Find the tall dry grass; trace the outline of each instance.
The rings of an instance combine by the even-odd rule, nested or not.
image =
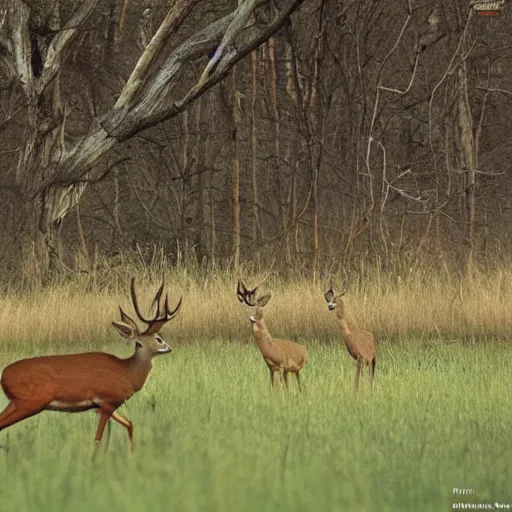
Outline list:
[[[470,279],[455,280],[442,271],[424,267],[400,273],[381,271],[377,268],[365,268],[350,280],[346,297],[347,309],[358,325],[374,332],[378,340],[392,339],[410,334],[471,339],[505,338],[511,333],[512,321],[508,294],[512,287],[512,270],[497,265],[493,270],[475,273]],[[87,276],[56,283],[48,287],[37,286],[26,292],[9,291],[0,298],[0,343],[15,342],[62,343],[84,347],[117,339],[109,324],[119,316],[118,306],[122,306],[129,314],[133,313],[129,293],[129,275],[136,274],[141,304],[148,306],[158,285],[162,269],[128,269],[122,274],[116,274],[115,278],[94,282]],[[184,300],[180,315],[163,329],[171,344],[218,339],[250,341],[249,309],[237,301],[235,294],[236,279],[231,272],[217,270],[201,273],[181,268],[166,271],[166,283],[172,305],[181,294]],[[327,310],[323,294],[329,282],[315,283],[303,277],[283,279],[275,270],[262,287],[273,292],[273,297],[266,309],[267,322],[272,333],[303,340],[337,338],[339,334],[332,314]],[[249,285],[259,282],[263,273],[247,271],[246,279]]]

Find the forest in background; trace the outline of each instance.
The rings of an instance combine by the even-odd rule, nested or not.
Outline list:
[[[260,0],[200,2],[196,0],[108,0],[7,0],[0,12],[0,281],[9,285],[38,276],[89,274],[100,266],[114,268],[130,258],[150,262],[157,248],[172,265],[187,264],[208,268],[254,262],[264,268],[299,271],[315,277],[349,272],[363,262],[391,269],[428,263],[459,275],[471,267],[506,261],[510,254],[512,193],[509,175],[511,100],[511,15],[506,5],[500,17],[479,17],[467,1],[289,0]]]

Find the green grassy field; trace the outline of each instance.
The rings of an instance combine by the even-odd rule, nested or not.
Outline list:
[[[365,371],[358,400],[353,397],[354,366],[338,336],[329,342],[308,341],[310,360],[303,372],[304,393],[299,395],[294,385],[289,392],[269,389],[268,372],[248,332],[236,343],[212,341],[178,345],[172,354],[157,359],[146,386],[119,410],[135,423],[135,453],[128,454],[126,431],[113,423],[110,447],[93,465],[91,459],[97,416],[93,411],[77,414],[45,412],[0,432],[1,511],[49,511],[256,511],[451,511],[453,501],[465,501],[452,496],[452,487],[475,489],[473,500],[512,503],[509,463],[512,459],[512,449],[509,439],[512,404],[510,389],[511,352],[503,342],[465,344],[451,340],[400,339],[392,344],[380,343],[375,394],[369,394],[368,375]],[[0,368],[16,359],[34,354],[68,352],[65,346],[6,344],[0,354]],[[118,355],[129,355],[127,344],[112,341],[100,348]],[[0,402],[2,409],[7,400],[2,395]]]

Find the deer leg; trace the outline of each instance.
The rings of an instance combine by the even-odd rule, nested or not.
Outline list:
[[[275,387],[274,386],[274,372],[272,368],[269,368],[270,374],[271,388]]]
[[[283,370],[283,381],[286,387],[287,389],[288,387],[288,372],[287,370]]]
[[[127,429],[128,433],[130,449],[132,451],[134,450],[133,441],[133,425],[131,421],[127,419],[122,416],[116,411],[114,411],[111,416],[113,420],[114,420],[125,427]]]
[[[107,451],[110,443],[111,437],[111,421],[108,421],[107,424],[106,429],[107,427],[107,436],[105,446],[105,454]]]
[[[358,357],[357,362],[356,372],[355,381],[355,392],[357,395],[359,384],[360,376],[362,368],[362,359]]]
[[[11,401],[0,414],[0,431],[20,421],[35,415],[42,411],[47,404],[35,403],[30,402],[30,403]]]
[[[374,387],[375,368],[376,366],[376,358],[374,358],[371,363],[370,371],[371,377],[371,390],[373,393]]]
[[[302,390],[300,380],[299,372],[297,372],[295,373],[297,381],[297,382],[299,389],[300,392],[302,392]]]
[[[96,456],[98,452],[105,428],[105,427],[111,416],[113,411],[107,409],[101,406],[98,410],[99,417],[99,421],[95,437],[95,448],[93,454],[93,461]]]
[[[15,403],[11,401],[0,414],[0,430],[7,427],[11,424],[8,420],[9,416],[13,416],[12,415],[16,409],[16,407]]]
[[[108,450],[108,448],[110,444],[111,436],[111,421],[107,421],[106,427],[107,431],[107,436],[105,446],[105,454]],[[97,413],[100,414],[100,409],[97,409]]]

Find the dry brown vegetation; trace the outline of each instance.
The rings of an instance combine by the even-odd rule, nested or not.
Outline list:
[[[374,334],[377,343],[413,334],[428,338],[432,336],[472,339],[506,337],[511,330],[512,322],[509,303],[509,291],[512,287],[512,270],[500,266],[490,271],[473,273],[472,277],[462,280],[451,278],[442,272],[431,268],[417,269],[405,275],[391,272],[384,273],[373,268],[362,268],[358,279],[351,279],[346,297],[349,313]],[[131,310],[127,298],[129,269],[125,277],[112,278],[107,285],[93,285],[83,277],[45,287],[36,286],[30,291],[7,291],[0,299],[0,342],[64,343],[82,347],[110,340],[119,343],[109,323],[118,317],[119,303]],[[164,334],[171,344],[219,339],[251,343],[251,331],[248,318],[249,308],[244,312],[234,297],[236,278],[228,271],[212,271],[202,276],[183,270],[167,272],[166,280],[172,304],[182,294],[184,300],[181,312]],[[340,335],[335,321],[325,306],[323,295],[324,283],[315,283],[304,277],[283,279],[275,270],[265,284],[273,293],[273,300],[265,312],[269,328],[277,336],[287,336],[293,339],[338,339]],[[150,303],[151,293],[158,284],[162,273],[138,271],[137,278],[140,288],[141,301]],[[263,273],[248,274],[248,278],[257,282]]]

